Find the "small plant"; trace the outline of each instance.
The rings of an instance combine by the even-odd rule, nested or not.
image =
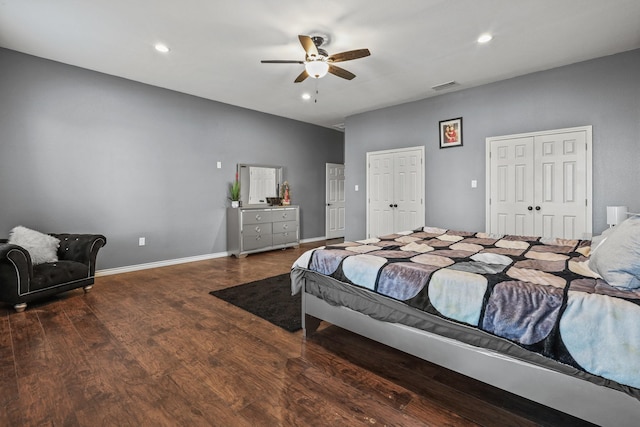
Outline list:
[[[238,178],[238,174],[236,171],[235,180],[231,185],[230,188],[230,197],[229,197],[231,201],[239,201],[240,195],[240,184]]]

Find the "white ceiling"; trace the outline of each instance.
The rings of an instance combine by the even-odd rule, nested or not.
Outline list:
[[[328,127],[344,122],[346,116],[437,95],[432,86],[454,80],[460,84],[445,91],[457,90],[628,50],[640,48],[640,0],[397,0],[393,2],[379,0],[75,0],[0,0],[0,46],[37,56],[246,108]],[[304,59],[304,52],[296,37],[300,34],[330,36],[330,43],[324,48],[331,53],[369,47],[372,56],[338,64],[358,76],[350,81],[330,75],[318,80],[310,78],[299,84],[292,83],[303,68],[298,64],[260,64],[261,59]],[[476,44],[477,37],[486,31],[494,35],[493,41],[485,45]],[[160,54],[152,47],[158,42],[166,43],[172,50],[167,54]],[[318,90],[317,102],[301,100],[302,92],[314,93]]]

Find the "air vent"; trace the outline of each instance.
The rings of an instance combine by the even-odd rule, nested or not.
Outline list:
[[[433,90],[438,91],[446,89],[458,85],[458,83],[454,81],[450,81],[448,82],[436,85],[432,87]]]

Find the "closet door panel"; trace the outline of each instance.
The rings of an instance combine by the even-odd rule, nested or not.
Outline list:
[[[534,231],[534,220],[533,211],[528,208],[533,206],[534,188],[533,138],[515,138],[490,142],[490,220],[490,229],[492,233],[507,234],[532,235]]]
[[[586,181],[586,132],[568,132],[538,136],[535,141],[535,171],[540,175],[537,179],[536,195],[535,228],[542,237],[558,237],[570,239],[581,238],[586,227],[585,221]]]
[[[378,154],[370,157],[369,168],[369,222],[370,237],[390,234],[394,232],[394,213],[393,209],[394,199],[394,163],[392,154]]]
[[[422,159],[420,150],[397,153],[394,156],[394,172],[393,176],[394,180],[394,231],[405,231],[412,230],[424,225],[424,219],[421,214],[423,192],[422,187]]]

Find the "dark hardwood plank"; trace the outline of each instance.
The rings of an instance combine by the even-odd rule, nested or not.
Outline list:
[[[208,294],[207,292],[288,272],[296,258],[315,244],[304,244],[301,248],[251,255],[244,259],[222,258],[97,278],[92,292],[72,291],[43,302],[30,304],[26,312],[16,314],[10,306],[0,306],[0,383],[2,387],[0,425],[121,426],[158,425],[239,426],[416,425],[459,426],[482,425],[581,425],[580,421],[324,323],[313,337],[304,341],[301,331],[292,334]]]

